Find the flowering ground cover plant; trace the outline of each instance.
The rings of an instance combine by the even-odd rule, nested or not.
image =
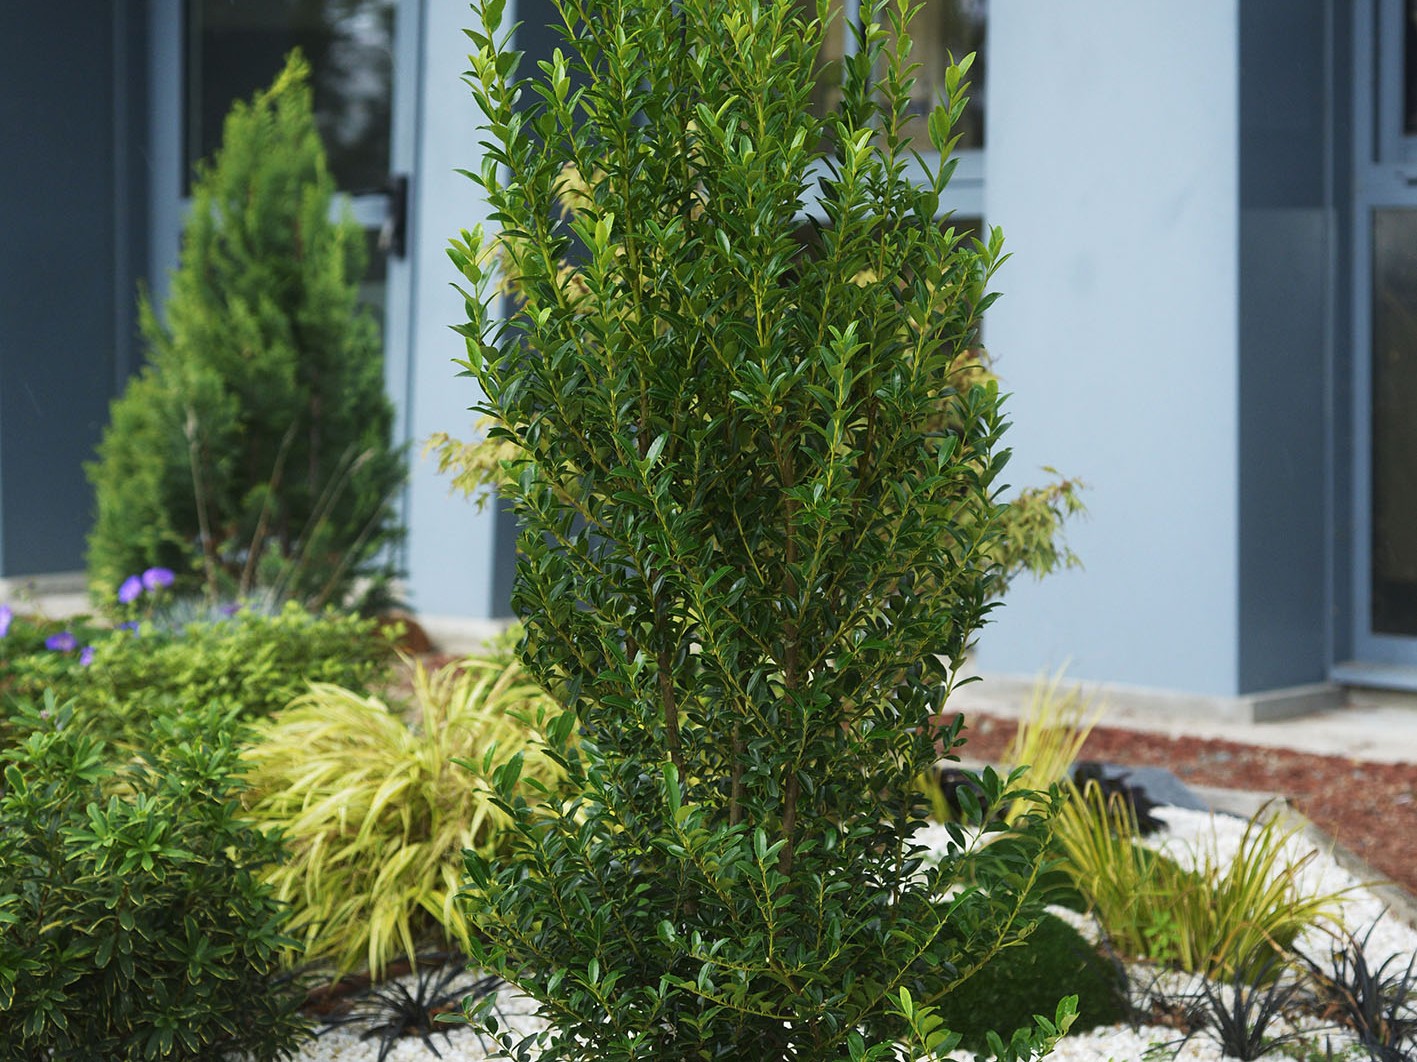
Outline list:
[[[546,734],[576,796],[535,805],[520,796],[515,758],[493,776],[514,826],[510,861],[469,855],[468,907],[476,958],[535,997],[551,1026],[535,1043],[503,1040],[513,1057],[593,1060],[736,1057],[807,1062],[917,1058],[956,1043],[935,1006],[1032,923],[1050,802],[1037,799],[1012,824],[954,825],[946,858],[927,867],[913,838],[924,818],[912,781],[958,738],[959,722],[940,724],[942,706],[1002,573],[994,542],[1003,424],[999,392],[969,358],[1002,238],[972,241],[938,217],[949,162],[912,183],[903,125],[910,95],[909,4],[867,3],[857,50],[845,63],[841,107],[818,119],[807,104],[828,6],[746,0],[557,0],[567,47],[537,71],[519,70],[497,0],[483,0],[468,80],[490,127],[481,184],[503,229],[496,242],[515,308],[500,322],[481,299],[491,262],[481,233],[466,233],[452,251],[469,284],[468,361],[499,439],[514,445],[506,491],[523,525],[513,603],[527,626],[523,654],[530,673],[569,709]],[[1051,1016],[985,1041],[1000,1059],[1044,1052],[1073,1014],[1067,1000]],[[949,97],[928,119],[932,143],[947,160],[965,101],[964,64],[948,74]],[[807,248],[793,238],[809,194],[825,214]],[[991,772],[980,783],[991,806],[1023,796]],[[561,214],[580,174],[592,192]]]
[[[9,604],[0,604],[0,697],[13,686],[15,671],[25,672],[27,665],[11,663],[38,653],[40,649],[59,654],[75,654],[79,666],[88,667],[96,655],[95,644],[113,633],[111,625],[95,623],[89,616],[77,616],[59,620],[18,616]],[[124,621],[117,624],[119,630],[136,629],[138,615],[151,615],[156,599],[164,589],[173,585],[175,575],[168,569],[155,567],[127,577],[118,591],[116,605],[110,606],[109,613]],[[61,674],[72,665],[73,659],[50,659],[48,671]],[[137,603],[145,594],[148,599],[141,607]]]
[[[6,743],[7,719],[23,705],[36,703],[50,691],[61,703],[73,700],[76,724],[113,745],[139,747],[151,733],[152,720],[168,708],[195,711],[218,706],[245,720],[267,717],[305,691],[309,681],[336,683],[363,692],[387,677],[397,630],[372,620],[328,611],[313,615],[292,602],[273,614],[241,608],[229,615],[198,608],[193,622],[173,623],[172,616],[188,612],[182,602],[167,602],[162,568],[135,576],[144,594],[119,604],[115,615],[130,617],[115,627],[100,627],[85,619],[32,623],[16,618],[0,644],[0,745]]]
[[[110,633],[109,628],[85,616],[70,617],[63,620],[52,620],[19,611],[9,604],[0,604],[0,696],[10,681],[14,661],[41,652],[56,654],[76,654],[74,658],[91,661],[92,644]]]

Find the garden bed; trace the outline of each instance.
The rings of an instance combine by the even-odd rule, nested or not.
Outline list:
[[[1298,833],[1287,843],[1296,862],[1312,849],[1319,853],[1301,871],[1305,894],[1350,890],[1343,904],[1344,925],[1360,939],[1366,938],[1364,953],[1374,969],[1392,957],[1403,968],[1417,951],[1417,930],[1388,911],[1388,903],[1314,841],[1313,834]],[[1174,1057],[1183,1062],[1209,1062],[1226,1057],[1209,1031],[1197,1030],[1183,1043],[1184,1031],[1176,1025],[1144,1024],[1133,1027],[1121,1023],[1067,1036],[1051,1057],[1059,1062],[1135,1062],[1156,1045],[1172,1045],[1155,1057]],[[1150,841],[1184,863],[1198,850],[1211,843],[1222,861],[1239,846],[1246,820],[1226,814],[1217,815],[1166,806],[1156,811],[1168,828]],[[1324,1051],[1332,1046],[1333,1058],[1364,1058],[1368,1055],[1342,1053],[1357,1042],[1352,1035],[1319,1017],[1296,1013],[1292,1022],[1285,1018],[1275,1025],[1275,1033],[1300,1030],[1304,1038],[1290,1046],[1291,1055],[1278,1052],[1267,1057],[1324,1058]],[[1157,976],[1155,971],[1139,965],[1129,969],[1134,1004],[1155,1003],[1154,1013],[1161,1014],[1180,997],[1197,994],[1199,982],[1184,975]],[[378,1039],[361,1040],[359,1026],[330,1031],[298,1057],[313,1062],[376,1062],[381,1048]],[[456,1028],[434,1037],[433,1044],[446,1062],[473,1062],[488,1057],[484,1044],[469,1029]],[[521,1028],[533,1029],[532,1004],[507,992],[501,1013]],[[394,1045],[386,1057],[392,1062],[433,1057],[418,1037],[406,1037]],[[1328,956],[1332,938],[1322,931],[1309,931],[1297,941],[1299,950],[1319,961]],[[1090,919],[1058,909],[1059,913],[1095,940],[1099,932]],[[921,836],[928,843],[944,843],[943,830]],[[973,1052],[961,1051],[946,1057],[971,1061]]]
[[[1412,895],[1417,895],[1417,764],[1375,762],[1188,736],[1173,736],[1102,725],[1092,729],[1082,749],[1080,759],[1165,767],[1187,784],[1231,789],[1242,779],[1244,788],[1278,795],[1330,837]],[[1014,721],[970,711],[964,751],[972,759],[995,759],[1007,748],[1017,725]]]

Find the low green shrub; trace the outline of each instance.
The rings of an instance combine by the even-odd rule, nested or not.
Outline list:
[[[990,1029],[1027,1026],[1036,1014],[1052,1014],[1062,991],[1077,994],[1075,1032],[1125,1020],[1128,1012],[1125,977],[1116,965],[1105,958],[1072,927],[1056,916],[1043,916],[1030,935],[1017,944],[1000,950],[982,969],[943,998],[938,1011],[946,1027],[961,1034],[963,1047],[984,1051]]]
[[[464,849],[492,856],[502,850],[511,817],[494,803],[490,775],[515,756],[523,764],[522,779],[533,787],[555,788],[564,772],[542,753],[537,733],[561,709],[512,661],[474,658],[456,662],[432,674],[415,664],[413,713],[335,685],[319,684],[259,730],[259,737],[244,754],[252,766],[252,811],[258,821],[285,834],[292,857],[266,874],[279,897],[294,907],[290,933],[300,938],[304,960],[332,960],[341,973],[365,964],[377,978],[388,962],[432,943],[469,950],[468,925],[455,900],[461,883]]]
[[[17,724],[26,732],[20,746],[0,752],[4,775],[0,809],[0,1060],[158,1059],[205,1060],[244,1055],[253,1062],[284,1057],[305,1036],[294,993],[276,983],[286,914],[256,870],[281,858],[280,841],[255,829],[240,813],[241,770],[232,720],[217,709],[160,715],[152,723],[162,737],[150,752],[121,769],[109,765],[103,747],[74,726],[70,707],[56,709],[52,695],[43,709],[23,711]]]
[[[93,639],[90,654],[41,650],[10,658],[7,687],[0,695],[6,715],[18,704],[39,699],[48,688],[60,702],[73,700],[75,722],[96,737],[121,746],[140,746],[151,732],[152,721],[165,710],[221,709],[245,720],[269,716],[306,690],[308,682],[334,683],[362,690],[386,677],[393,655],[391,631],[379,629],[378,622],[328,611],[315,616],[291,602],[274,615],[242,610],[230,616],[198,621],[176,629],[144,621],[136,630],[118,628]]]

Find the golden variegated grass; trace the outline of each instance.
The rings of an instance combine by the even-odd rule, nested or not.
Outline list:
[[[491,773],[518,752],[525,756],[522,777],[555,789],[562,771],[543,752],[539,734],[560,709],[513,661],[470,658],[431,672],[415,662],[411,712],[333,685],[317,684],[264,726],[246,756],[251,765],[252,812],[264,827],[282,830],[292,857],[265,875],[277,894],[293,908],[287,931],[302,943],[297,959],[332,962],[341,974],[365,965],[377,979],[390,961],[436,943],[468,949],[468,926],[455,901],[463,873],[462,850],[496,851],[508,818],[493,802]]]
[[[1055,823],[1065,871],[1088,902],[1114,948],[1126,957],[1147,959],[1223,980],[1253,978],[1278,969],[1272,960],[1286,957],[1296,937],[1309,926],[1336,917],[1342,892],[1306,896],[1301,887],[1302,870],[1317,854],[1311,851],[1294,859],[1289,843],[1300,827],[1288,827],[1266,807],[1249,820],[1234,858],[1222,861],[1212,847],[1197,850],[1194,870],[1137,842],[1135,814],[1119,793],[1106,797],[1093,781],[1067,803]]]
[[[1068,786],[1072,767],[1101,713],[1075,689],[1063,692],[1060,671],[1050,679],[1036,682],[1028,711],[1020,720],[1014,736],[1004,754],[1002,764],[1006,770],[1024,769],[1017,783],[1023,789],[1043,792],[1056,784]],[[930,814],[937,822],[947,821],[953,814],[931,771],[916,778],[915,786],[930,805]],[[1037,800],[1020,798],[1008,803],[1002,810],[1003,819],[1011,825],[1023,814],[1037,811]]]
[[[1101,714],[1077,689],[1062,691],[1062,671],[1046,681],[1041,680],[1035,685],[1028,711],[1021,719],[1002,761],[1009,768],[1025,768],[1019,784],[1026,789],[1047,790],[1051,785],[1068,783],[1072,766]],[[1010,823],[1033,806],[1030,801],[1016,800],[1004,809],[1003,818]]]

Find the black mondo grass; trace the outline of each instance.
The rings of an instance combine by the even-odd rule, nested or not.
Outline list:
[[[1373,1062],[1417,1062],[1417,956],[1408,957],[1403,966],[1398,955],[1392,955],[1375,969],[1368,962],[1366,951],[1373,929],[1369,928],[1361,939],[1346,931],[1338,936],[1331,952],[1331,969],[1307,956],[1301,956],[1317,988],[1320,1006],[1353,1031]]]
[[[1270,1031],[1276,1020],[1292,1009],[1304,989],[1300,982],[1282,977],[1286,963],[1278,956],[1263,949],[1256,965],[1242,964],[1241,969],[1249,969],[1254,976],[1245,977],[1238,975],[1228,984],[1218,985],[1204,979],[1194,1005],[1199,1024],[1210,1032],[1221,1046],[1226,1056],[1244,1060],[1259,1059],[1287,1044],[1303,1039],[1308,1034],[1296,1031],[1272,1036]]]
[[[1311,1037],[1312,1029],[1272,1034],[1275,1022],[1307,1002],[1303,982],[1283,976],[1288,964],[1268,949],[1252,962],[1241,966],[1249,975],[1237,974],[1221,983],[1199,977],[1197,990],[1176,997],[1158,991],[1160,972],[1140,994],[1146,1005],[1137,1010],[1136,1018],[1173,1025],[1181,1034],[1174,1040],[1156,1044],[1146,1053],[1146,1059],[1159,1059],[1205,1032],[1219,1045],[1225,1058],[1257,1060]]]
[[[450,1041],[451,1025],[460,1023],[459,1008],[464,1001],[475,1001],[496,993],[503,983],[500,978],[486,974],[469,983],[466,978],[467,967],[461,959],[450,960],[440,956],[420,968],[411,989],[402,981],[394,980],[371,988],[351,1005],[347,1013],[324,1019],[325,1028],[318,1034],[322,1036],[340,1027],[367,1023],[367,1027],[360,1035],[361,1040],[380,1039],[378,1062],[384,1062],[401,1038],[417,1035],[432,1055],[443,1058],[432,1038],[437,1033]]]

